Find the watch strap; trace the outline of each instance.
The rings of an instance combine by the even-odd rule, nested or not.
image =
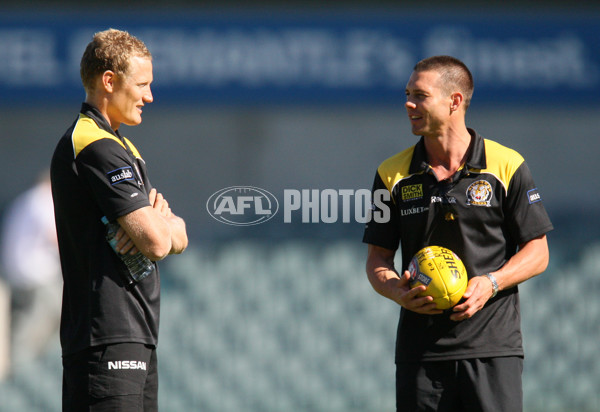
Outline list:
[[[492,297],[491,295],[492,298],[496,296],[498,292],[498,284],[496,278],[490,273],[486,273],[486,274],[482,275],[486,277],[491,281],[493,290]]]

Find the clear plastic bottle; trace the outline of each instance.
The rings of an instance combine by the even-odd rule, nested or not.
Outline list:
[[[122,254],[116,251],[117,240],[115,238],[117,232],[120,226],[117,222],[109,222],[105,215],[100,219],[107,228],[106,234],[106,238],[111,247],[124,263],[128,269],[129,275],[127,279],[126,279],[129,284],[133,284],[142,280],[152,273],[154,266],[153,262],[140,252],[139,252],[134,255],[128,254]]]

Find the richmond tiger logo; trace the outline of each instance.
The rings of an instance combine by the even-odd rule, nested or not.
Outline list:
[[[469,205],[491,207],[491,200],[493,192],[491,184],[485,180],[480,180],[473,183],[468,187],[466,195],[467,195],[467,204]]]

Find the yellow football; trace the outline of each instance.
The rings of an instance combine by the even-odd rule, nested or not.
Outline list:
[[[431,296],[438,309],[449,309],[458,303],[462,297],[467,287],[468,279],[466,268],[460,258],[453,252],[447,248],[436,246],[430,246],[422,249],[415,254],[408,267],[411,278],[410,283],[411,288],[421,285],[425,285],[427,289],[419,294],[419,296]]]

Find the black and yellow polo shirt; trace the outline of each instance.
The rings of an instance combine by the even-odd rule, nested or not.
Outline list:
[[[391,195],[378,209],[388,208],[390,219],[382,222],[371,221],[366,225],[363,242],[394,250],[401,248],[402,258],[402,272],[406,270],[412,256],[421,248],[430,245],[444,246],[454,251],[464,262],[470,278],[499,269],[516,253],[518,246],[553,229],[552,225],[542,203],[540,194],[523,157],[515,151],[482,137],[469,128],[472,140],[466,164],[448,181],[438,181],[428,163],[423,138],[415,145],[384,161],[378,168],[373,187],[373,197],[377,191],[387,191]],[[398,330],[396,361],[461,359],[479,357],[523,355],[519,307],[518,288],[501,291],[472,319],[457,323],[449,319],[450,312],[436,316],[422,315],[402,309]]]
[[[147,175],[146,166],[139,153],[130,141],[111,129],[108,123],[97,109],[84,103],[77,119],[60,140],[53,155],[51,166],[51,176],[56,222],[64,284],[62,316],[60,333],[63,355],[71,354],[91,346],[121,342],[134,342],[153,345],[157,343],[159,311],[159,275],[157,266],[155,272],[132,288],[125,288],[121,274],[126,268],[105,240],[105,228],[101,221],[103,215],[112,221],[142,207],[150,205],[148,197],[151,185]]]

